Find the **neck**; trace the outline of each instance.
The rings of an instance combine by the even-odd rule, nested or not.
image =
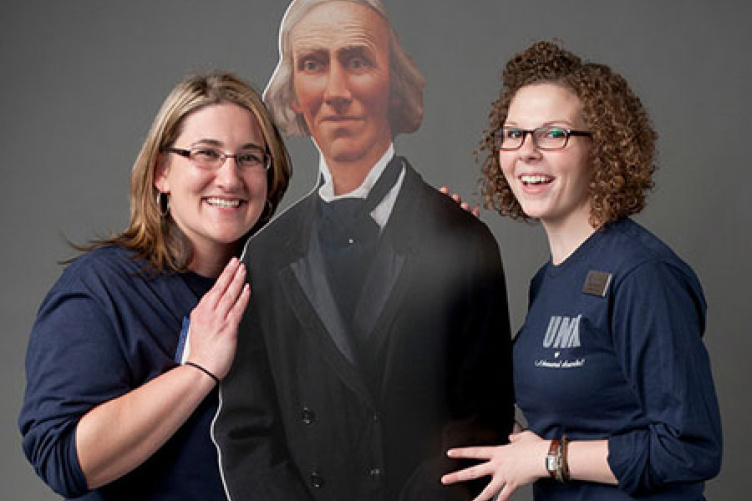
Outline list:
[[[235,245],[225,247],[220,250],[215,249],[209,252],[203,251],[195,247],[192,261],[189,267],[190,271],[202,276],[216,278],[221,274],[224,268],[235,253],[236,249]]]
[[[375,161],[369,164],[365,163],[340,163],[327,161],[327,166],[329,167],[332,178],[334,193],[336,195],[346,194],[355,190],[361,185],[375,164]]]
[[[334,195],[340,195],[349,193],[361,186],[368,175],[371,171],[387,152],[392,144],[391,141],[386,141],[385,144],[380,144],[376,147],[370,148],[361,158],[353,159],[339,160],[335,158],[324,157],[328,169],[332,177]]]
[[[564,225],[557,225],[542,221],[544,227],[547,235],[553,264],[558,265],[562,263],[597,230],[589,222],[588,218],[579,218]]]

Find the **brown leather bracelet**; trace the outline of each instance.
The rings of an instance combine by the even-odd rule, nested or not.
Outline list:
[[[545,465],[547,470],[549,474],[552,478],[557,479],[557,474],[560,468],[560,462],[561,458],[560,451],[560,439],[552,439],[545,461]]]
[[[560,482],[569,482],[570,478],[570,473],[568,463],[568,450],[569,440],[567,436],[563,435],[561,439],[561,458],[560,462],[561,472],[560,476],[561,478]]]

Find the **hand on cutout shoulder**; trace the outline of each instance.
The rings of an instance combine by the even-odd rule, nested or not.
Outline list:
[[[476,205],[471,209],[469,204],[467,202],[463,202],[461,196],[456,193],[450,194],[450,190],[447,186],[443,186],[438,190],[442,193],[450,197],[464,210],[471,213],[479,219],[479,207]]]
[[[189,360],[200,365],[221,380],[229,371],[235,355],[238,325],[248,303],[250,295],[250,289],[245,279],[246,275],[245,265],[233,257],[214,285],[202,298],[190,315]]]

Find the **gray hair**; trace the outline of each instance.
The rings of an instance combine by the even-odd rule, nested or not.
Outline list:
[[[279,40],[279,62],[263,94],[264,99],[278,127],[288,136],[309,136],[310,132],[302,116],[296,113],[291,106],[296,99],[293,84],[293,62],[290,35],[294,27],[315,6],[335,0],[293,0],[287,9],[280,25]],[[391,89],[392,97],[397,97],[399,106],[391,106],[389,113],[389,121],[393,137],[402,133],[411,133],[419,128],[423,117],[423,91],[425,84],[425,79],[414,62],[401,47],[396,33],[389,22],[385,9],[380,0],[336,0],[350,2],[363,5],[372,9],[383,17],[389,30],[389,50]]]

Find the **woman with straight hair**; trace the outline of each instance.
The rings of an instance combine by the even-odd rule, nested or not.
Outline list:
[[[216,451],[209,433],[218,402],[217,384],[227,373],[235,355],[237,326],[251,295],[244,267],[238,260],[244,241],[271,218],[287,186],[291,171],[289,157],[280,136],[256,90],[232,74],[219,72],[187,78],[173,89],[158,112],[131,172],[131,224],[121,233],[82,249],[84,254],[72,261],[44,300],[32,330],[26,359],[27,387],[19,421],[25,453],[39,475],[54,490],[67,498],[94,500],[225,500]]]

